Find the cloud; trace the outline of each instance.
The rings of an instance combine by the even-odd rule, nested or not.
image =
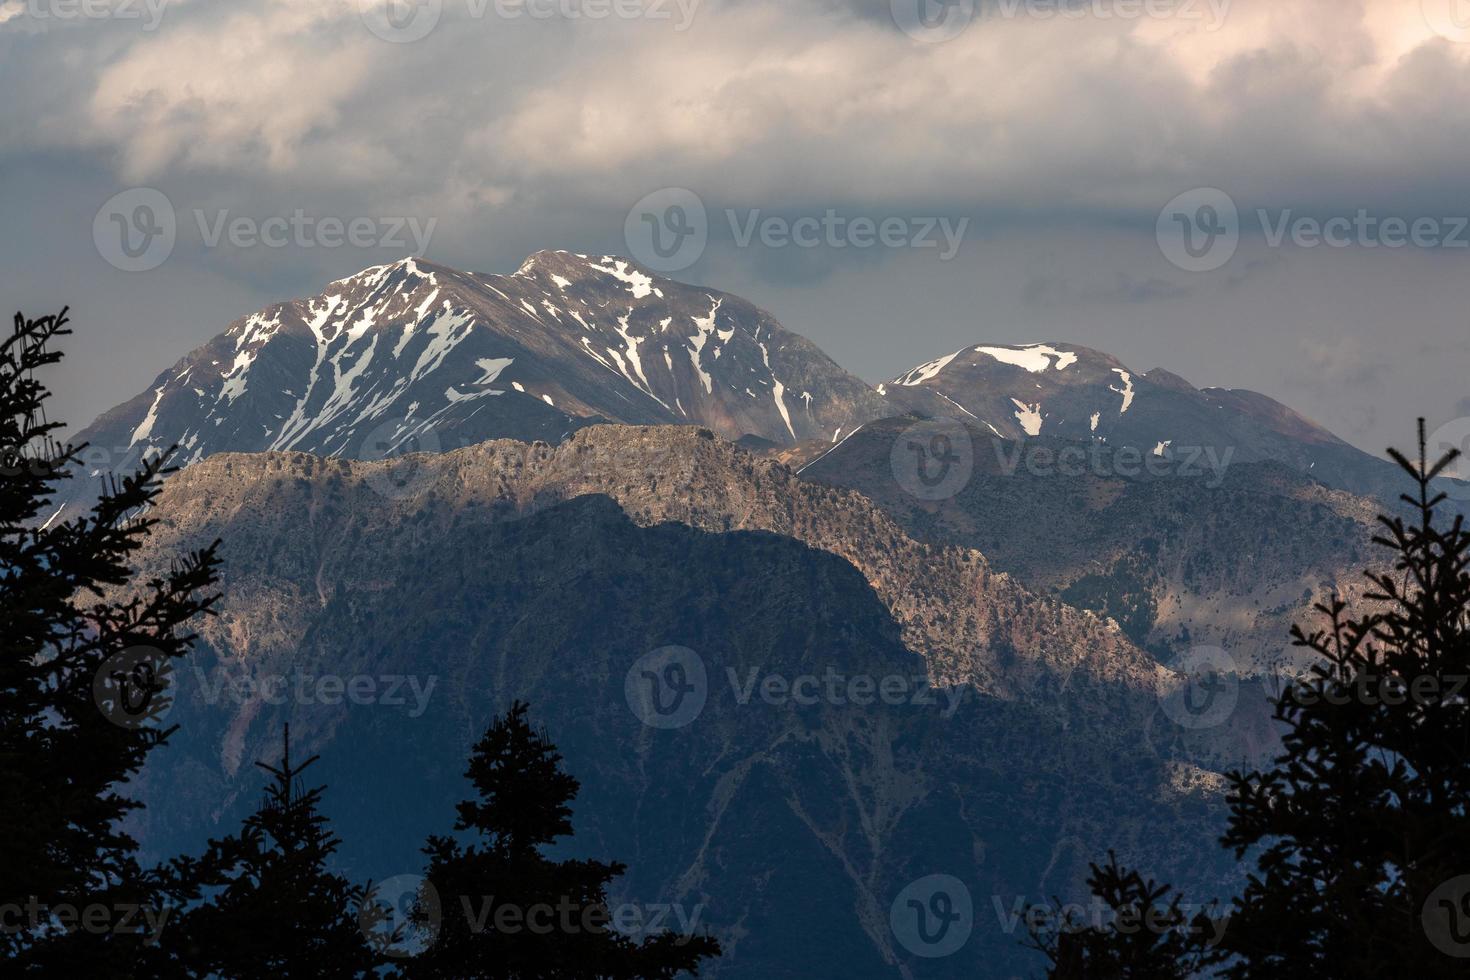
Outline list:
[[[726,208],[772,214],[970,218],[964,252],[948,265],[913,250],[737,250],[721,237],[684,277],[750,295],[863,375],[878,378],[970,340],[1071,339],[1210,383],[1262,388],[1293,403],[1306,398],[1328,424],[1357,425],[1358,400],[1384,403],[1385,426],[1426,409],[1414,403],[1433,387],[1446,410],[1463,389],[1463,289],[1453,253],[1266,250],[1253,234],[1225,270],[1192,276],[1167,264],[1152,238],[1159,207],[1182,191],[1205,184],[1228,190],[1252,227],[1256,207],[1314,215],[1453,216],[1470,202],[1470,45],[1435,35],[1416,0],[1232,0],[1222,24],[1178,18],[1032,17],[1024,0],[979,0],[984,15],[946,43],[916,41],[896,26],[887,0],[702,0],[686,30],[674,19],[496,16],[494,0],[444,0],[437,28],[415,43],[387,43],[367,29],[357,0],[233,0],[225,5],[170,1],[153,31],[137,21],[36,19],[14,0],[0,0],[0,86],[14,97],[0,102],[0,200],[13,232],[0,246],[0,290],[17,304],[54,305],[82,292],[111,332],[87,340],[94,364],[77,366],[78,419],[142,390],[158,369],[235,317],[396,255],[379,250],[201,248],[192,212],[265,218],[302,209],[314,216],[435,218],[434,257],[470,269],[507,272],[538,247],[620,252],[627,208],[655,188],[680,185],[699,192],[715,222]],[[91,236],[96,209],[120,190],[139,183],[164,190],[181,214],[181,239],[166,268],[129,278],[101,262]],[[1449,352],[1435,357],[1408,346],[1432,339]],[[1417,379],[1398,394],[1388,380]]]
[[[399,195],[410,183],[495,206],[509,198],[624,208],[656,186],[683,185],[730,206],[800,208],[862,202],[871,207],[945,206],[952,214],[994,211],[1149,219],[1173,194],[1208,179],[1248,204],[1402,207],[1407,194],[1452,196],[1470,189],[1458,157],[1470,133],[1470,47],[1436,36],[1413,2],[1323,0],[1234,0],[1214,31],[1203,1],[1200,18],[1044,18],[1004,12],[1031,9],[1024,1],[981,3],[986,15],[945,44],[916,43],[870,5],[705,0],[682,32],[677,19],[497,18],[493,1],[445,0],[438,29],[416,43],[386,43],[367,31],[356,0],[241,0],[223,9],[197,5],[170,8],[156,33],[115,25],[67,41],[84,84],[70,88],[64,120],[27,135],[100,147],[112,155],[121,178],[138,183],[201,171],[233,180],[319,183]]]
[[[338,132],[346,135],[337,167],[370,178],[353,152],[365,119],[346,112],[347,103],[368,83],[374,45],[353,31],[348,8],[340,2],[288,3],[280,1],[169,26],[101,70],[84,114],[96,134],[119,149],[121,177],[136,181],[149,180],[173,168],[251,175],[297,171],[316,162],[302,153],[308,144]]]
[[[1075,284],[1055,275],[1037,275],[1027,280],[1022,294],[1027,302],[1033,304],[1142,304],[1183,299],[1196,293],[1195,287],[1184,281],[1173,281],[1153,276],[1141,278],[1122,271],[1117,271],[1104,281]]]

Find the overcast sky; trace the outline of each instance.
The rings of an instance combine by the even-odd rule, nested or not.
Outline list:
[[[1470,5],[1457,0],[1087,0],[1060,17],[1052,0],[981,0],[920,8],[932,0],[533,0],[403,0],[390,19],[379,0],[0,0],[0,306],[36,314],[71,303],[78,335],[54,381],[57,414],[77,424],[146,388],[155,375],[239,316],[413,251],[416,228],[429,259],[473,271],[510,272],[538,248],[634,254],[644,212],[669,225],[694,219],[666,203],[697,201],[708,246],[675,256],[675,277],[745,295],[868,381],[881,381],[968,342],[1070,341],[1108,351],[1140,371],[1163,365],[1197,384],[1252,388],[1276,397],[1371,452],[1409,439],[1416,413],[1438,423],[1470,413]],[[270,245],[252,241],[249,230],[300,212],[298,226]],[[136,187],[158,192],[174,215],[172,247],[157,233],[162,215]],[[338,245],[325,218],[358,225],[362,246]],[[153,251],[132,257],[118,250],[124,232]],[[801,244],[786,240],[782,223],[805,230]],[[888,243],[869,241],[886,218]]]

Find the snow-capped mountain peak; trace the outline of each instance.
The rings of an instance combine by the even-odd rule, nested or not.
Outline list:
[[[659,277],[626,258],[547,251],[533,254],[511,276],[467,273],[416,258],[378,265],[331,283],[318,295],[274,305],[237,320],[221,334],[158,376],[145,392],[102,416],[78,436],[107,455],[101,465],[127,466],[129,459],[177,445],[181,465],[224,451],[299,450],[328,455],[375,455],[417,445],[432,449],[502,437],[554,441],[595,421],[698,424],[734,440],[749,434],[781,444],[820,438],[890,412],[882,397],[764,312],[737,297]]]
[[[915,367],[877,389],[908,412],[931,417],[953,417],[1008,439],[1049,436],[1085,442],[1100,441],[1115,447],[1131,446],[1151,455],[1186,454],[1211,449],[1236,461],[1277,460],[1334,485],[1363,492],[1377,492],[1386,479],[1381,462],[1363,454],[1321,427],[1263,394],[1237,389],[1197,388],[1180,376],[1159,368],[1139,373],[1108,354],[1075,343],[1051,342],[1022,345],[975,344]]]

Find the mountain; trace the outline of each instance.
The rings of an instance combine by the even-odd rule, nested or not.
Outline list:
[[[510,277],[464,273],[412,259],[371,269],[241,320],[81,433],[90,469],[131,469],[133,457],[177,444],[186,467],[166,480],[141,568],[146,580],[179,552],[222,538],[225,564],[220,614],[198,624],[202,649],[175,677],[174,738],[136,784],[148,806],[131,827],[155,857],[192,851],[237,823],[259,793],[253,761],[269,757],[284,721],[321,763],[347,873],[376,880],[418,871],[423,837],[449,825],[468,748],[494,713],[527,698],[583,784],[572,851],[633,866],[616,897],[702,908],[727,951],[712,976],[1020,976],[1036,972],[1017,918],[1029,905],[1083,894],[1087,864],[1108,850],[1195,895],[1229,893],[1229,863],[1219,850],[1225,770],[1258,762],[1278,744],[1267,701],[1292,621],[1310,621],[1312,601],[1360,589],[1379,495],[1398,491],[1389,468],[1260,394],[1195,387],[1161,369],[1139,375],[1106,354],[1069,344],[969,347],[872,389],[737,297],[657,277],[620,258],[538,252]],[[974,933],[958,954],[937,958],[900,922],[914,888],[938,875],[963,883]],[[640,717],[634,692],[673,646],[702,709],[671,728]],[[928,698],[855,704],[849,679]],[[1216,675],[1180,659],[1216,646],[1228,657]]]
[[[1297,660],[1288,638],[1290,627],[1331,595],[1359,597],[1367,590],[1362,570],[1376,558],[1379,502],[1325,486],[1285,464],[1273,461],[1241,462],[1203,454],[1146,455],[1097,441],[1085,443],[1046,435],[1009,440],[972,421],[942,425],[952,451],[966,462],[965,480],[940,494],[916,494],[909,443],[926,440],[929,426],[909,418],[871,422],[836,446],[809,446],[817,455],[800,469],[801,478],[859,492],[878,505],[914,540],[979,550],[994,569],[1007,573],[1029,589],[1112,618],[1134,642],[1169,662],[1201,644],[1225,650],[1242,672],[1260,675]]]
[[[193,849],[253,805],[259,778],[250,761],[269,756],[286,719],[304,751],[320,752],[327,812],[344,839],[343,868],[360,879],[417,873],[423,836],[451,821],[467,750],[492,714],[525,697],[583,785],[568,853],[629,861],[613,899],[696,908],[727,949],[709,975],[721,978],[839,976],[950,977],[1030,975],[1037,968],[1017,916],[1055,895],[1079,895],[1087,862],[1110,848],[1198,894],[1229,888],[1227,859],[1213,843],[1222,826],[1222,789],[1211,752],[1238,763],[1271,742],[1264,704],[1243,686],[1233,722],[1210,733],[1173,723],[1158,694],[1178,681],[1108,621],[1029,591],[973,551],[914,542],[863,495],[809,482],[698,427],[585,427],[559,445],[498,440],[448,452],[370,463],[291,452],[215,455],[171,477],[151,515],[157,522],[142,559],[146,574],[192,543],[223,538],[224,596],[218,615],[199,624],[201,650],[177,673],[171,744],[151,757],[137,789],[149,804],[137,832],[156,854]],[[631,695],[651,654],[684,647],[699,709],[667,726],[647,725]],[[938,874],[959,885],[972,910],[964,945],[941,957],[904,921],[910,897]],[[877,704],[857,701],[855,679],[872,692],[896,684],[902,695]],[[798,699],[837,676],[838,694]]]
[[[1400,482],[1397,467],[1360,451],[1304,417],[1264,395],[1240,389],[1198,388],[1162,368],[1138,373],[1107,354],[1074,344],[1047,343],[1019,346],[981,345],[965,348],[912,369],[877,387],[890,401],[912,413],[930,417],[953,417],[972,422],[1009,440],[1042,435],[1136,447],[1152,454],[1212,450],[1240,463],[1274,460],[1338,489],[1396,500]]]
[[[1263,395],[1234,389],[1198,389],[1164,369],[1138,374],[1107,354],[1076,345],[973,346],[921,365],[874,389],[846,372],[816,347],[739,297],[662,278],[618,257],[546,251],[534,254],[511,276],[466,273],[410,258],[332,283],[319,296],[278,304],[244,318],[158,376],[148,389],[101,416],[75,438],[89,445],[88,472],[130,472],[142,454],[180,446],[177,462],[185,465],[219,452],[293,450],[374,460],[412,450],[443,451],[498,437],[557,442],[585,424],[696,424],[753,448],[788,454],[832,445],[871,420],[907,414],[965,419],[1005,438],[1052,436],[1138,448],[1159,455],[1210,450],[1234,462],[1278,461],[1335,488],[1395,499],[1397,471]]]
[[[1299,605],[1354,587],[1375,509],[1368,501],[1313,491],[1346,485],[1390,496],[1392,469],[1262,395],[1222,389],[1199,390],[1162,369],[1139,375],[1107,354],[1076,345],[974,346],[924,364],[872,390],[761,311],[736,297],[659,278],[622,259],[541,251],[510,276],[471,275],[410,258],[335,282],[317,297],[280,304],[245,318],[159,376],[154,386],[80,433],[102,468],[131,469],[130,457],[178,444],[178,462],[195,463],[219,453],[293,450],[371,460],[418,450],[444,452],[499,437],[556,444],[605,419],[635,425],[691,424],[795,467],[817,459],[807,477],[864,493],[898,521],[836,551],[866,570],[904,627],[964,608],[962,627],[905,637],[911,649],[924,649],[938,676],[1002,695],[1021,680],[1017,669],[1001,672],[986,651],[1015,650],[1021,664],[1044,655],[1005,634],[1027,634],[1038,597],[1092,610],[1121,624],[1131,644],[1166,659],[1200,641],[1227,646],[1254,672],[1279,663],[1285,630]],[[942,499],[899,483],[892,457],[899,438],[918,417],[955,417],[971,430],[965,438],[981,457],[972,482]],[[900,528],[915,540],[985,555],[927,577],[864,554]],[[1003,464],[1007,456],[1056,452],[1070,440],[1103,470],[1069,481]],[[978,613],[949,594],[971,589],[976,575],[1023,586],[1029,598]],[[1148,479],[1160,467],[1167,477],[1192,465],[1201,479]],[[1115,461],[1131,450],[1138,479]],[[80,500],[91,487],[78,480],[69,500]],[[793,533],[773,516],[767,529]],[[1273,539],[1287,544],[1269,559]]]
[[[380,458],[409,448],[438,451],[499,437],[556,441],[589,422],[700,424],[731,440],[750,435],[778,444],[834,437],[871,418],[892,413],[880,395],[836,365],[811,343],[781,327],[771,316],[737,297],[656,277],[625,259],[540,251],[509,276],[468,274],[412,258],[373,268],[331,284],[320,295],[272,306],[244,318],[158,376],[148,390],[103,415],[76,437],[92,446],[91,469],[130,470],[139,454],[178,445],[180,464],[196,462],[216,453],[290,449],[358,458]]]

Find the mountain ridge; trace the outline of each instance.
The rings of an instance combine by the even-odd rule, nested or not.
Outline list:
[[[1392,500],[1397,496],[1399,473],[1391,463],[1360,451],[1325,428],[1271,397],[1251,390],[1220,387],[1197,388],[1181,376],[1162,368],[1138,373],[1110,354],[1067,341],[1014,345],[972,344],[913,368],[877,386],[877,390],[908,413],[927,418],[949,417],[982,425],[996,436],[1012,440],[1045,435],[1085,442],[1097,440],[1165,455],[1170,447],[1227,451],[1240,462],[1276,460],[1336,488]]]
[[[182,499],[213,512],[268,500],[271,492],[254,487],[298,479],[347,478],[377,494],[384,521],[405,521],[432,500],[444,519],[471,506],[500,506],[525,515],[564,500],[589,495],[608,496],[639,524],[674,521],[709,532],[760,531],[782,535],[840,556],[858,569],[906,629],[905,645],[924,656],[938,682],[967,684],[1000,697],[1018,696],[1017,683],[1035,684],[1042,674],[1069,675],[1077,668],[1076,650],[1095,664],[1099,676],[1151,695],[1160,667],[1103,619],[1047,597],[1032,596],[1006,573],[993,570],[979,551],[911,542],[889,515],[860,493],[802,480],[786,465],[748,452],[697,427],[604,425],[582,428],[560,445],[496,439],[445,453],[412,455],[381,462],[322,457],[297,451],[216,455],[169,478],[158,509],[169,530]],[[1006,648],[1013,661],[1004,673],[974,644],[987,636]],[[1025,639],[1019,634],[1029,628],[1037,638]],[[952,621],[966,616],[964,630]],[[1054,638],[1073,633],[1075,642]]]
[[[373,459],[412,447],[436,450],[494,438],[558,441],[577,428],[595,422],[700,424],[733,440],[750,433],[781,444],[828,435],[889,411],[881,396],[759,308],[733,295],[655,277],[624,258],[547,251],[535,253],[508,277],[464,272],[411,257],[331,282],[319,295],[274,304],[240,319],[161,373],[147,389],[101,416],[75,437],[95,447],[91,471],[126,469],[140,456],[175,446],[184,466],[217,452],[296,449]]]
[[[170,722],[182,726],[139,781],[148,806],[139,838],[168,853],[186,852],[249,804],[252,766],[288,717],[304,751],[319,753],[347,869],[362,878],[413,872],[422,836],[451,814],[465,749],[497,705],[528,698],[582,782],[576,851],[637,856],[621,894],[702,904],[728,951],[711,975],[737,977],[812,975],[818,964],[788,962],[791,923],[819,918],[842,940],[837,958],[850,975],[974,976],[977,962],[1024,970],[1025,954],[988,903],[1075,892],[1099,848],[1112,845],[1187,884],[1219,888],[1223,872],[1198,860],[1222,820],[1220,767],[1252,757],[1272,744],[1266,702],[1245,696],[1230,729],[1197,731],[1172,724],[1157,695],[1180,680],[1103,618],[1028,591],[973,550],[916,543],[863,494],[810,482],[699,427],[594,425],[555,445],[496,439],[451,451],[367,462],[294,451],[216,455],[169,477],[151,515],[157,522],[140,558],[146,573],[198,540],[222,538],[224,599],[180,681]],[[887,910],[907,884],[942,869],[967,882],[979,912],[967,952],[939,963],[921,963],[889,930]],[[680,728],[659,730],[634,717],[624,685],[644,654],[671,643],[694,651],[707,669],[709,695],[701,713]],[[934,706],[744,701],[733,678],[824,676],[828,670],[872,678],[927,678],[946,692]],[[269,690],[271,677],[418,677],[434,708],[230,696],[222,678],[242,678],[242,690]]]
[[[1007,441],[974,424],[945,423],[940,429],[971,466],[966,483],[938,500],[913,495],[906,471],[893,466],[892,450],[914,426],[906,419],[872,421],[835,447],[811,446],[811,460],[792,453],[802,479],[857,491],[875,503],[915,540],[976,549],[997,569],[1010,573],[1030,590],[1098,611],[1121,624],[1131,639],[1167,663],[1197,644],[1225,648],[1243,672],[1266,675],[1297,660],[1288,640],[1289,627],[1334,595],[1359,599],[1369,588],[1361,572],[1374,556],[1380,509],[1374,500],[1330,487],[1274,459],[1248,462],[1151,457],[1147,467],[1119,462],[1126,449],[1050,436]]]
[[[558,442],[583,426],[600,423],[704,425],[724,438],[785,450],[805,444],[835,444],[861,424],[902,415],[970,420],[1007,439],[1048,435],[1167,452],[1170,445],[1229,451],[1240,460],[1274,459],[1337,488],[1393,499],[1397,472],[1276,400],[1245,389],[1198,388],[1163,367],[1139,373],[1105,352],[1070,342],[968,345],[872,387],[850,374],[808,340],[786,329],[769,313],[734,295],[661,277],[624,258],[546,250],[531,254],[509,276],[464,272],[414,257],[372,267],[329,284],[316,296],[277,303],[232,322],[225,331],[174,363],[139,394],[96,418],[76,439],[90,444],[86,474],[131,471],[141,457],[176,445],[182,466],[217,452],[295,449],[371,460],[410,450],[440,451],[494,438]]]

